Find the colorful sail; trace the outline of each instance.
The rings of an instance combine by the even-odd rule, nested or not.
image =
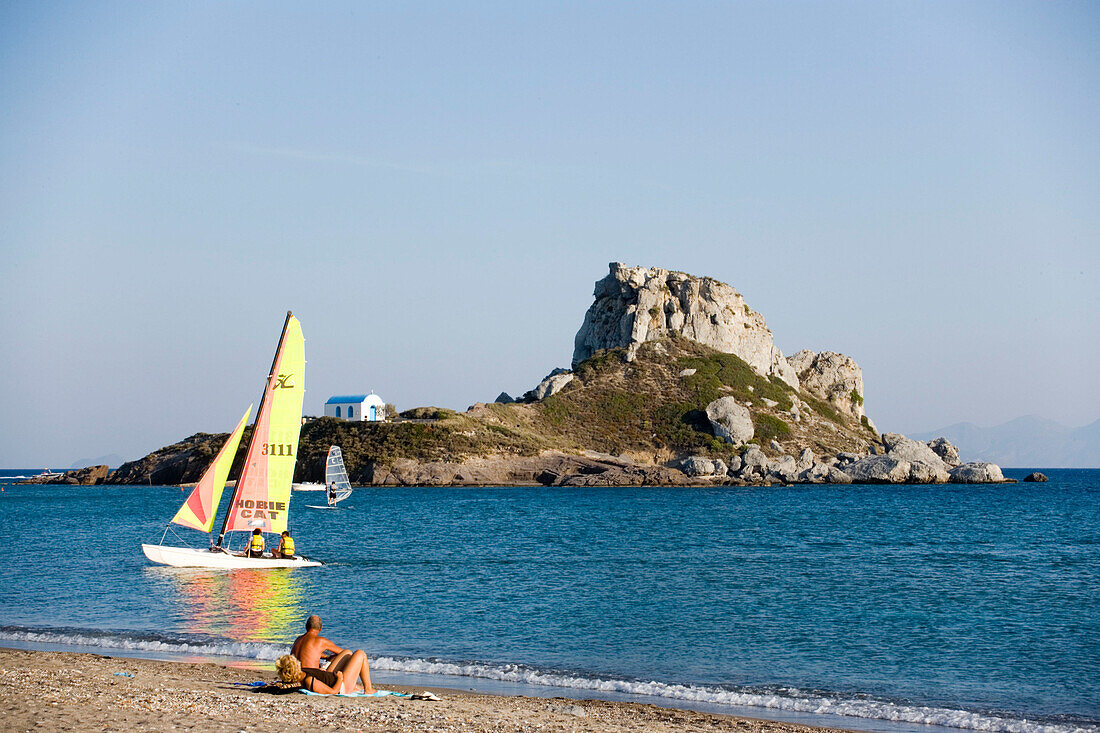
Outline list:
[[[286,529],[291,487],[298,448],[304,390],[304,340],[299,321],[289,312],[257,416],[245,463],[230,507],[228,520],[223,531],[251,531],[257,528],[269,533],[280,533]]]
[[[204,473],[188,498],[171,521],[174,523],[209,533],[212,527],[227,479],[231,467],[245,426],[252,409],[251,404],[213,461]]]

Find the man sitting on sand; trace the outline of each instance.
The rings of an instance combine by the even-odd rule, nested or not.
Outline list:
[[[356,677],[360,678],[365,692],[373,694],[374,690],[370,680],[369,668],[364,651],[358,650],[352,652],[340,647],[321,635],[322,623],[318,615],[311,615],[306,621],[306,633],[298,637],[292,646],[291,654],[299,660],[302,668],[307,675],[317,677],[311,670],[320,671],[321,654],[329,652],[327,671],[331,673],[346,672],[349,677],[348,684],[354,684]]]

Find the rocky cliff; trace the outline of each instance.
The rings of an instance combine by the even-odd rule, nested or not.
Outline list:
[[[807,350],[802,350],[786,359],[797,375],[801,388],[830,403],[836,410],[857,420],[861,420],[865,416],[863,394],[864,390],[862,370],[851,357],[829,351],[817,353]]]
[[[762,376],[773,375],[797,389],[798,378],[777,347],[762,315],[751,309],[735,289],[721,281],[658,268],[630,267],[618,262],[609,264],[609,275],[596,283],[593,301],[576,336],[572,362],[574,367],[603,349],[625,348],[627,362],[634,359],[641,344],[675,335],[683,337],[721,352],[735,354]]]

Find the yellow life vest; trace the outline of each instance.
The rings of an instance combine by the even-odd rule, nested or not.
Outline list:
[[[294,541],[291,537],[287,536],[282,539],[283,545],[282,553],[285,555],[295,555],[295,546]]]
[[[264,540],[262,534],[260,535],[253,535],[249,547],[250,551],[264,552]]]

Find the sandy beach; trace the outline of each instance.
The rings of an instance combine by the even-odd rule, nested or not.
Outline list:
[[[238,684],[261,679],[274,681],[274,672],[235,668],[209,663],[170,662],[90,654],[0,649],[0,729],[7,731],[60,730],[87,731],[165,731],[180,730],[229,731],[435,731],[439,732],[548,731],[606,733],[612,731],[704,731],[731,730],[756,733],[807,733],[824,730],[806,726],[671,709],[634,703],[486,695],[432,687],[440,702],[399,698],[348,698],[266,694]],[[424,689],[386,685],[385,689],[410,692]]]

